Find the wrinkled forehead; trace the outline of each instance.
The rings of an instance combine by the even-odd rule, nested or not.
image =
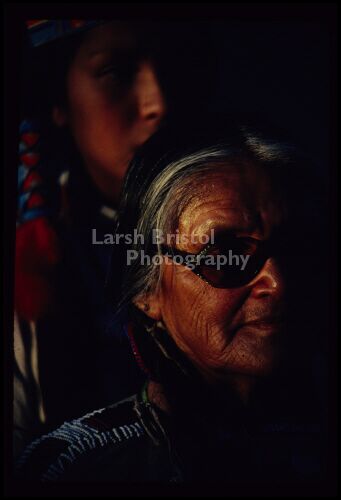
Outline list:
[[[249,163],[242,163],[238,165],[225,165],[203,174],[201,178],[196,181],[190,201],[183,209],[178,222],[179,233],[190,235],[192,232],[206,234],[212,229],[219,232],[226,229],[262,238],[268,237],[273,227],[280,223],[284,215],[284,204],[280,199],[278,191],[275,187],[268,172],[261,166]]]

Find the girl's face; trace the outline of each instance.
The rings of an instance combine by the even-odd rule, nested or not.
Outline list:
[[[139,48],[137,38],[127,24],[115,21],[94,28],[87,33],[76,53],[67,75],[67,89],[68,103],[65,109],[55,108],[53,112],[54,121],[59,125],[68,125],[84,161],[85,166],[96,186],[109,199],[114,200],[118,198],[123,178],[129,162],[132,158],[136,149],[144,143],[157,129],[165,113],[165,100],[152,62],[146,58],[138,57],[137,52]]]

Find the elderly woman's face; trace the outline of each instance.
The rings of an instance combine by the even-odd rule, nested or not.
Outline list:
[[[165,265],[161,289],[158,295],[152,299],[152,310],[157,318],[161,319],[177,344],[208,379],[223,379],[231,374],[260,375],[267,374],[273,367],[277,357],[278,343],[281,336],[281,317],[283,313],[284,287],[283,277],[275,259],[268,258],[258,275],[248,284],[235,288],[214,288],[184,266],[173,262],[169,265]],[[179,221],[179,234],[186,236],[189,241],[192,234],[209,236],[211,228],[216,232],[233,230],[236,236],[265,240],[269,238],[274,228],[280,224],[282,215],[268,179],[264,172],[258,167],[244,165],[243,168],[226,169],[221,172],[209,174],[198,188],[198,193],[184,210]],[[179,249],[192,253],[198,253],[204,245],[187,243]]]

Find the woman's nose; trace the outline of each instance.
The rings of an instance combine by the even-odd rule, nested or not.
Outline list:
[[[283,295],[285,288],[285,280],[282,272],[277,263],[275,259],[269,258],[265,263],[262,269],[250,284],[250,286],[252,289],[252,295],[256,298],[260,298],[273,296],[277,298],[281,297]]]
[[[137,97],[138,116],[147,127],[157,127],[159,123],[165,114],[166,110],[166,106],[165,99],[153,66],[150,62],[142,62],[136,78],[135,86]]]

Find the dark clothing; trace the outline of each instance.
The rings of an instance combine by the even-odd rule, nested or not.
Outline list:
[[[58,481],[79,480],[83,481],[100,480],[114,481],[169,480],[175,478],[175,471],[170,459],[167,442],[161,426],[153,416],[149,405],[141,403],[135,395],[119,403],[89,414],[82,418],[65,424],[55,431],[35,441],[26,449],[19,463],[20,474],[22,478],[45,481]]]
[[[37,440],[26,449],[19,463],[19,474],[21,479],[45,481],[124,481],[133,482],[164,481],[168,482],[213,481],[232,483],[264,482],[268,484],[279,481],[315,481],[321,472],[319,434],[316,427],[291,425],[283,423],[246,425],[244,421],[224,425],[226,430],[219,430],[196,416],[185,417],[180,425],[141,396],[136,395],[123,401],[92,413],[64,425],[55,431]]]
[[[69,180],[66,187],[68,205],[66,214],[61,220],[56,219],[55,224],[61,247],[63,256],[56,272],[55,288],[56,292],[56,302],[54,311],[45,318],[37,323],[39,355],[40,382],[49,429],[53,429],[62,423],[99,407],[104,407],[114,401],[119,401],[138,391],[145,380],[145,376],[136,363],[126,331],[124,315],[118,317],[105,292],[105,286],[109,268],[113,245],[94,245],[92,241],[92,229],[96,230],[97,240],[102,241],[105,234],[114,232],[116,222],[113,206],[109,207],[94,187],[83,167],[75,161],[70,170]],[[108,217],[103,208],[112,212],[113,217]],[[56,206],[61,205],[57,199]]]

